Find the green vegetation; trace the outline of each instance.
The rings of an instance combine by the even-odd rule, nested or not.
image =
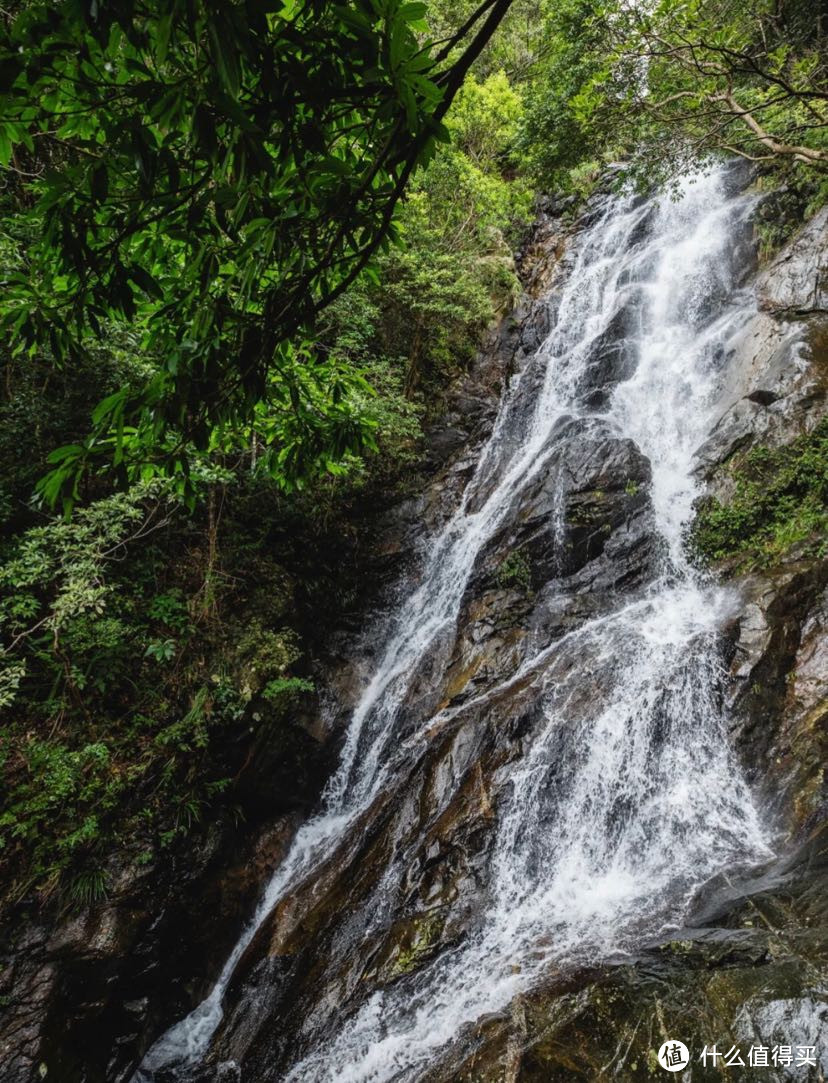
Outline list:
[[[394,978],[411,973],[423,965],[440,937],[444,923],[439,913],[431,913],[414,919],[406,931],[404,941],[399,945],[397,953],[391,964],[389,976]]]
[[[828,548],[828,419],[822,421],[813,431],[780,448],[754,448],[732,467],[734,493],[725,503],[712,499],[703,504],[694,525],[692,541],[699,554],[707,560],[733,559],[733,568],[756,567],[773,563],[794,545],[806,544],[810,551],[824,555]]]
[[[357,587],[341,565],[344,545],[357,544],[350,508],[414,482],[420,459],[421,422],[439,411],[448,384],[472,359],[483,330],[518,291],[510,253],[531,215],[531,189],[517,174],[514,151],[521,110],[521,96],[500,69],[467,78],[438,138],[454,138],[437,156],[429,134],[403,204],[394,200],[393,245],[372,249],[372,265],[336,296],[391,204],[389,185],[404,165],[384,160],[382,182],[354,215],[342,192],[376,163],[358,140],[412,140],[401,73],[373,91],[386,97],[340,114],[357,127],[348,150],[329,115],[334,80],[359,76],[367,59],[332,45],[338,36],[368,40],[361,16],[297,7],[294,30],[310,36],[311,54],[288,109],[277,86],[260,86],[262,35],[239,41],[239,8],[208,16],[194,30],[206,53],[192,54],[193,30],[143,14],[133,35],[122,33],[125,8],[107,10],[107,28],[80,22],[71,4],[55,15],[32,3],[7,30],[6,49],[24,35],[27,61],[2,68],[8,92],[0,263],[7,284],[0,306],[7,342],[0,352],[0,767],[3,789],[0,835],[1,903],[36,894],[85,904],[105,894],[113,853],[138,866],[155,860],[209,816],[245,814],[245,778],[262,749],[276,749],[298,779],[313,773],[312,751],[297,719],[314,703],[309,662],[327,623],[353,604]],[[274,348],[272,364],[259,357],[225,401],[224,389],[238,379],[245,335],[266,331],[268,298],[317,270],[296,264],[294,254],[328,244],[319,217],[332,229],[350,228],[338,242],[347,259],[318,280],[317,317]],[[373,8],[371,35],[396,26],[395,72],[421,39],[422,4]],[[194,64],[200,74],[171,116],[156,117],[167,81],[192,78]],[[417,89],[415,122],[435,113],[423,69],[406,69]],[[264,109],[270,94],[280,99],[266,137],[241,114]],[[215,52],[230,47],[241,57],[238,92],[231,64],[223,73]],[[62,519],[43,500],[59,488],[73,512]],[[311,95],[318,88],[300,132],[297,95]],[[236,19],[234,32],[216,36],[209,19]],[[460,62],[456,48],[439,63],[448,81]],[[59,109],[68,115],[58,132],[47,124]],[[81,60],[67,49],[82,34]],[[83,98],[80,118],[66,104]],[[281,124],[284,145],[269,142]]]
[[[496,580],[499,587],[518,589],[525,593],[530,593],[532,579],[531,568],[526,556],[518,550],[514,550],[501,563],[497,571]]]
[[[747,4],[728,0],[666,0],[644,7],[617,0],[566,0],[545,10],[538,65],[529,91],[526,121],[527,152],[535,174],[557,174],[564,182],[566,170],[605,155],[628,158],[630,171],[645,183],[672,178],[700,159],[725,153],[745,157],[792,183],[808,186],[814,198],[825,200],[828,168],[828,126],[826,48],[827,26],[806,0],[751,0]]]
[[[35,888],[46,897],[58,886],[75,901],[84,901],[95,883],[105,886],[107,859],[120,847],[135,864],[145,863],[198,824],[208,806],[239,801],[232,789],[249,750],[266,738],[290,748],[300,737],[293,717],[314,686],[308,679],[291,673],[301,660],[301,614],[292,591],[299,575],[273,560],[285,511],[273,498],[265,508],[256,483],[214,482],[225,510],[220,521],[210,524],[209,509],[189,516],[170,483],[157,479],[78,508],[70,521],[55,520],[24,530],[5,543],[0,564],[0,624],[6,649],[0,658],[1,760],[5,793],[0,822],[0,864],[8,897],[17,898]],[[305,560],[315,559],[318,590],[328,595],[334,568],[326,570],[325,539],[309,527],[282,551],[289,561],[303,545]]]
[[[425,40],[427,4],[394,0],[335,3],[177,3],[46,4],[32,1],[7,20],[0,42],[4,120],[0,133],[0,162],[13,180],[1,321],[16,356],[49,350],[57,364],[71,364],[124,321],[136,330],[151,369],[140,383],[123,386],[95,407],[91,434],[52,452],[53,471],[40,488],[49,500],[76,501],[81,478],[102,460],[126,482],[161,472],[173,476],[188,501],[195,499],[188,466],[197,453],[248,447],[252,432],[260,432],[274,452],[266,458],[272,475],[288,488],[373,444],[371,421],[353,410],[349,392],[362,386],[358,372],[319,353],[311,336],[313,318],[355,281],[381,246],[399,235],[393,213],[413,173],[433,158],[438,141],[450,139],[443,119],[470,66],[509,6],[509,0],[492,0],[442,48]]]

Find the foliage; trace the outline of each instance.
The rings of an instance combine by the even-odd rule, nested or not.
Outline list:
[[[531,589],[532,577],[531,568],[525,554],[518,550],[509,553],[497,569],[496,579],[498,586],[502,588],[516,588],[528,594]]]
[[[454,107],[446,122],[454,144],[478,166],[487,167],[502,161],[507,161],[516,139],[518,125],[522,115],[522,99],[511,84],[505,72],[501,69],[488,76],[485,80],[479,81],[472,75],[467,78],[459,93]]]
[[[736,567],[765,565],[776,560],[795,544],[809,543],[823,552],[828,535],[828,419],[824,419],[811,432],[780,448],[759,447],[750,451],[732,470],[735,485],[732,497],[724,502],[712,498],[702,505],[693,528],[692,541],[697,552],[708,561],[734,557]]]
[[[520,135],[520,147],[532,175],[543,187],[571,189],[570,171],[606,152],[611,155],[623,145],[618,132],[619,118],[615,110],[597,108],[596,89],[607,77],[609,44],[605,24],[605,7],[596,0],[562,0],[558,5],[545,7],[542,23],[541,57],[527,86],[525,115]]]
[[[224,546],[215,542],[233,576],[226,575],[208,546],[198,551],[204,523],[187,517],[169,482],[155,480],[78,508],[72,518],[31,527],[5,542],[0,558],[0,768],[4,793],[0,824],[0,862],[7,900],[36,890],[45,897],[58,889],[78,905],[94,901],[106,891],[106,866],[119,845],[134,855],[154,855],[197,824],[208,807],[231,799],[230,779],[241,733],[255,737],[256,720],[270,716],[250,706],[261,688],[267,703],[313,690],[310,682],[289,672],[299,659],[298,635],[289,624],[289,597],[278,592],[279,569],[246,586],[248,554],[235,525]],[[211,573],[216,583],[211,610],[203,605],[205,581]],[[279,717],[282,728],[292,726],[290,712]],[[257,523],[264,521],[259,501]]]
[[[822,36],[790,0],[771,19],[768,8],[698,0],[633,8],[616,0],[502,0],[419,3],[367,0],[342,5],[297,0],[270,12],[256,4],[50,5],[34,0],[6,15],[0,50],[2,183],[0,397],[0,869],[8,898],[60,892],[82,906],[104,897],[113,854],[147,864],[205,819],[241,803],[245,772],[263,746],[285,749],[313,700],[313,659],[335,621],[355,621],[362,585],[355,555],[370,539],[372,506],[418,481],[423,434],[479,346],[482,332],[520,292],[512,257],[531,217],[535,188],[588,193],[608,159],[623,155],[647,184],[731,143],[754,155],[757,136],[739,116],[709,117],[708,105],[728,76],[687,68],[687,19],[732,73],[732,91],[775,135],[823,151]],[[708,559],[770,560],[791,543],[825,536],[825,426],[786,449],[757,451],[734,471],[734,499],[701,509],[697,545]],[[784,194],[767,201],[767,250],[826,196],[819,162],[773,152],[788,172]],[[500,588],[530,591],[532,567],[516,550],[493,573]],[[76,508],[68,521],[50,512],[47,499],[62,495]],[[31,498],[50,452],[54,472]]]
[[[814,172],[809,173],[795,172],[789,164],[787,168],[777,169],[757,179],[755,187],[764,194],[756,212],[754,223],[756,235],[759,243],[759,260],[764,263],[770,261],[812,215],[828,201],[828,176],[822,179]]]
[[[312,681],[301,678],[293,677],[291,678],[278,678],[267,683],[262,692],[264,698],[273,701],[278,701],[286,696],[292,696],[298,693],[309,693],[314,691],[315,687]]]
[[[12,526],[25,521],[32,492],[38,479],[45,473],[47,456],[58,446],[81,442],[88,433],[90,421],[90,405],[102,394],[111,394],[123,386],[139,386],[151,370],[141,353],[139,337],[128,330],[113,328],[107,342],[90,349],[72,366],[58,366],[51,355],[14,356],[3,346],[0,350],[0,376],[3,392],[0,396],[0,491],[6,495],[5,505],[0,510],[0,522]],[[0,241],[0,272],[9,265]],[[80,492],[87,497],[92,490],[87,486]]]
[[[780,3],[758,0],[746,5],[729,0],[695,0],[690,5],[678,0],[661,0],[652,14],[624,8],[626,18],[617,15],[611,30],[626,63],[626,82],[623,91],[628,109],[639,111],[653,135],[666,129],[675,131],[674,154],[692,158],[711,151],[723,151],[760,162],[788,158],[818,168],[828,168],[828,68],[825,63],[825,29],[819,20],[803,19],[798,0]]]
[[[395,238],[394,210],[415,169],[432,159],[437,141],[449,139],[442,120],[472,63],[509,7],[510,0],[492,0],[441,49],[424,40],[426,4],[399,0],[357,0],[346,5],[296,0],[277,8],[251,0],[217,5],[166,0],[147,9],[121,0],[103,5],[27,3],[0,36],[0,76],[5,118],[0,129],[0,161],[14,176],[16,259],[6,269],[0,320],[17,355],[50,351],[58,363],[75,363],[115,322],[136,328],[153,371],[139,388],[125,386],[98,403],[90,436],[53,452],[54,470],[41,490],[48,499],[77,500],[79,480],[96,460],[108,460],[124,481],[162,471],[180,477],[183,495],[192,502],[188,456],[235,439],[256,416],[269,450],[266,464],[286,486],[371,443],[371,431],[346,403],[354,373],[318,357],[309,334],[315,316],[353,282],[383,242]]]
[[[498,30],[485,45],[474,65],[474,74],[483,80],[493,73],[502,70],[506,72],[512,85],[522,86],[530,76],[533,68],[537,63],[542,50],[542,29],[544,16],[549,7],[549,0],[513,0],[498,26]],[[478,7],[478,0],[433,0],[429,5],[428,20],[435,37],[439,40],[450,36],[472,16]]]
[[[482,81],[470,77],[458,98],[456,112],[447,121],[457,143],[442,150],[414,182],[400,216],[400,231],[406,245],[388,251],[378,259],[379,283],[363,280],[327,313],[322,337],[333,355],[362,365],[372,385],[381,390],[377,405],[365,407],[380,424],[379,445],[388,451],[391,438],[396,452],[405,455],[415,437],[418,419],[439,409],[441,387],[475,355],[481,332],[497,314],[508,308],[519,291],[510,248],[526,227],[531,213],[531,192],[524,181],[503,175],[510,167],[521,110],[520,98],[500,71]]]
[[[644,184],[667,180],[712,155],[740,155],[774,170],[821,173],[828,169],[828,79],[824,20],[809,18],[800,0],[754,0],[746,5],[729,0],[663,0],[651,5],[632,5],[620,0],[565,0],[544,10],[540,58],[528,87],[523,144],[530,167],[537,179],[565,186],[568,169],[596,157],[627,158],[629,170]]]
[[[269,165],[254,152],[264,121],[251,131],[240,116],[273,92],[242,59],[237,99],[210,65],[220,47],[202,23],[204,55],[188,54],[189,31],[175,23],[161,60],[156,23],[148,14],[140,41],[119,33],[117,4],[107,37],[89,22],[90,47],[73,59],[56,43],[38,71],[35,60],[72,13],[61,9],[12,87],[12,102],[35,97],[57,73],[77,75],[41,98],[7,170],[0,262],[8,287],[0,308],[34,323],[11,328],[0,354],[0,643],[0,739],[3,791],[0,862],[7,898],[58,892],[82,906],[103,897],[114,852],[139,865],[153,860],[220,807],[232,808],[262,732],[272,748],[284,748],[313,692],[308,660],[337,610],[353,605],[360,589],[342,547],[358,544],[366,504],[376,492],[414,483],[421,459],[422,424],[437,413],[448,385],[474,356],[482,331],[518,292],[511,252],[531,214],[531,190],[520,174],[516,148],[523,108],[520,90],[486,51],[480,71],[467,79],[445,124],[452,137],[407,184],[407,199],[394,209],[398,243],[373,253],[374,265],[333,297],[347,264],[332,273],[325,305],[303,333],[283,343],[217,422],[208,400],[224,388],[246,333],[267,323],[266,296],[305,271],[291,258],[305,247],[337,192],[359,178],[342,170],[351,151],[333,139],[332,162],[312,139],[336,103],[315,99],[306,130],[283,132],[286,146],[266,144]],[[322,46],[343,31],[339,9],[313,40],[291,102],[330,70]],[[63,521],[30,494],[53,449],[57,472],[40,492],[49,497],[66,481],[74,511]],[[102,104],[95,117],[68,118],[60,131],[38,125],[78,94]],[[175,112],[162,122],[156,118],[163,85],[196,76]],[[98,454],[117,459],[122,492],[91,469]],[[175,157],[181,189],[211,174],[180,206],[173,205]],[[377,215],[389,197],[385,180],[359,213]],[[316,19],[311,8],[297,5],[297,35]],[[400,111],[390,107],[372,129],[388,133]],[[213,126],[216,147],[194,113],[202,103]],[[286,176],[285,154],[308,166],[302,176]],[[46,11],[34,3],[8,39]],[[105,398],[89,438],[89,408],[102,394]],[[353,61],[333,49],[334,78]],[[364,125],[356,130],[353,155],[366,154]],[[63,266],[82,233],[81,262]],[[256,272],[247,293],[239,281],[252,267]],[[138,135],[130,117],[145,117]],[[218,17],[236,19],[234,4]],[[383,26],[401,9],[390,5]],[[442,19],[450,38],[458,25]],[[229,35],[230,49],[248,48]]]

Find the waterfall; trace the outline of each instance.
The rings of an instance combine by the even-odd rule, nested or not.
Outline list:
[[[533,671],[541,721],[528,736],[520,763],[511,766],[498,806],[487,908],[462,944],[370,997],[329,1040],[314,1048],[284,1076],[291,1083],[361,1083],[416,1079],[465,1028],[486,1013],[500,1011],[553,967],[608,958],[679,921],[695,888],[731,862],[754,863],[769,856],[768,832],[729,749],[719,693],[722,677],[717,637],[731,607],[728,591],[696,573],[684,553],[683,536],[697,493],[692,457],[713,423],[723,356],[754,310],[751,298],[736,288],[732,234],[750,210],[747,197],[729,194],[723,170],[687,180],[676,195],[644,201],[630,194],[602,197],[592,221],[576,239],[551,332],[507,388],[490,437],[454,514],[431,541],[418,586],[389,620],[384,649],[349,723],[338,769],[326,788],[320,812],[301,828],[207,999],[156,1043],[133,1079],[146,1083],[159,1068],[200,1062],[222,1018],[222,996],[243,953],[280,897],[329,855],[436,721],[402,708],[417,670],[443,673],[448,665],[462,601],[479,557],[531,483],[544,475],[557,479],[555,538],[564,537],[562,450],[588,423],[634,443],[650,462],[653,529],[660,546],[659,570],[644,590],[619,596],[614,608],[547,642],[539,642],[512,679]],[[597,407],[591,397],[598,349],[621,317],[625,326],[620,348],[623,372]],[[594,695],[582,694],[587,677]]]

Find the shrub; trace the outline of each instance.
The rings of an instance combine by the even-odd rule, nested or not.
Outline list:
[[[725,502],[710,498],[702,504],[692,529],[691,542],[698,554],[707,561],[736,557],[736,567],[752,567],[770,564],[796,543],[810,542],[814,551],[823,552],[828,540],[828,421],[826,417],[811,432],[780,448],[756,447],[731,468],[735,486],[732,497]]]

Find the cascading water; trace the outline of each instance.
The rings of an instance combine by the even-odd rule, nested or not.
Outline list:
[[[333,1039],[319,1044],[282,1076],[291,1083],[415,1080],[472,1021],[503,1008],[551,967],[606,958],[679,921],[694,888],[732,861],[752,863],[769,856],[767,838],[750,795],[729,752],[718,692],[721,680],[717,635],[728,612],[728,592],[697,577],[684,555],[681,536],[697,493],[692,473],[693,455],[712,424],[721,356],[752,312],[751,300],[734,292],[730,234],[749,209],[746,198],[727,194],[722,172],[686,182],[678,197],[643,202],[630,196],[605,197],[593,223],[581,233],[550,336],[508,388],[493,431],[457,510],[430,544],[420,583],[391,622],[383,654],[351,719],[338,769],[327,787],[321,812],[301,828],[208,999],[155,1043],[134,1079],[144,1083],[161,1067],[194,1065],[204,1057],[222,1017],[222,999],[236,965],[276,902],[333,851],[437,720],[469,706],[432,713],[402,709],[414,675],[425,665],[440,675],[448,666],[463,596],[484,548],[512,516],[521,494],[542,475],[558,478],[558,542],[564,539],[562,454],[575,419],[633,441],[651,463],[653,528],[661,547],[659,570],[644,591],[618,597],[617,606],[534,650],[511,680],[533,672],[541,719],[501,788],[486,910],[458,948],[441,954],[406,980],[376,993],[346,1017]],[[620,314],[627,330],[621,346],[625,375],[599,407],[590,406],[596,350]],[[734,300],[724,312],[709,305],[711,295]],[[594,695],[581,694],[587,673]],[[397,875],[392,855],[386,876]]]

